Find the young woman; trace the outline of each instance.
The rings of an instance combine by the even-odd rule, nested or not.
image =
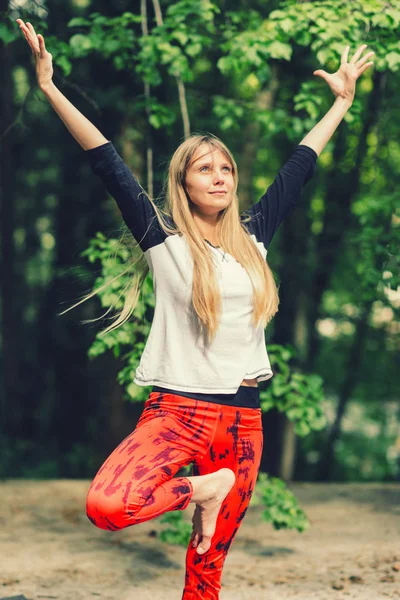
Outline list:
[[[331,75],[319,70],[314,73],[326,79],[336,97],[335,104],[296,148],[260,201],[239,216],[237,192],[238,177],[236,164],[228,148],[214,135],[192,135],[177,148],[170,162],[165,210],[161,211],[142,189],[109,141],[64,96],[53,83],[52,56],[46,50],[43,36],[36,34],[33,26],[18,19],[18,23],[35,57],[38,85],[73,136],[86,152],[94,172],[98,174],[117,203],[125,221],[144,256],[147,270],[152,272],[156,301],[153,324],[134,379],[138,385],[153,386],[135,430],[113,451],[95,476],[87,496],[87,516],[98,527],[112,531],[146,521],[172,510],[183,510],[191,503],[195,504],[192,539],[187,551],[183,600],[219,598],[224,560],[248,507],[256,482],[262,451],[263,441],[258,382],[268,380],[273,376],[265,346],[264,329],[278,309],[278,292],[266,260],[267,249],[277,228],[299,198],[303,186],[313,175],[317,158],[352,104],[356,80],[372,63],[365,64],[372,52],[360,58],[366,46],[361,46],[348,64],[349,46],[343,52],[340,69]],[[128,295],[117,326],[129,317],[138,298],[138,281]],[[174,477],[180,468],[193,463],[193,477]]]

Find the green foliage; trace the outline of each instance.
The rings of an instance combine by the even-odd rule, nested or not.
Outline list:
[[[393,457],[388,456],[389,452],[388,448],[395,451],[397,436],[378,435],[371,443],[371,437],[367,431],[352,431],[351,433],[343,432],[335,447],[335,463],[332,475],[332,480],[343,481],[388,481],[399,480],[400,470],[398,451]]]
[[[317,95],[315,87],[316,85],[314,81],[308,81],[302,83],[301,90],[294,98],[294,110],[297,112],[304,109],[314,121],[315,121],[320,113],[321,106],[323,102],[323,98]]]
[[[5,15],[0,23],[0,41],[6,46],[16,40],[20,37],[19,28],[14,26],[16,25],[13,18],[9,15]]]
[[[383,290],[386,285],[395,291],[400,285],[400,227],[392,217],[399,206],[398,191],[389,194],[371,195],[365,195],[352,205],[352,211],[358,218],[360,226],[352,238],[352,244],[357,251],[358,257],[355,268],[359,278],[360,291],[364,301],[373,300],[377,298],[377,290],[380,289],[381,294],[385,297]]]
[[[258,478],[257,484],[250,503],[250,507],[261,504],[266,507],[262,514],[264,520],[271,523],[276,530],[283,529],[294,529],[300,532],[307,530],[310,525],[305,513],[299,506],[296,498],[283,481],[278,478],[270,477],[265,473],[260,472]]]
[[[211,31],[213,31],[212,27],[213,23],[214,15],[221,12],[217,5],[209,0],[181,0],[168,6],[166,13],[167,17],[165,21],[168,25],[180,23],[186,23],[190,22],[194,27],[200,23],[211,25]]]
[[[148,396],[150,388],[136,385],[133,381],[134,374],[139,364],[141,355],[150,330],[151,320],[147,315],[154,309],[155,302],[152,279],[149,273],[142,285],[139,300],[134,312],[135,321],[129,320],[119,327],[102,336],[100,330],[88,351],[88,355],[92,359],[110,350],[124,362],[124,366],[117,376],[117,380],[124,388],[127,399],[134,401],[142,401]],[[96,278],[94,289],[99,288],[121,274],[113,283],[97,293],[103,308],[109,309],[113,306],[118,311],[123,307],[126,288],[132,280],[134,273],[130,269],[123,275],[129,256],[129,249],[115,238],[107,238],[99,231],[95,237],[90,240],[88,248],[81,253],[82,256],[87,257],[90,263],[101,262],[101,274]]]
[[[96,458],[93,453],[93,449],[87,447],[86,443],[74,442],[69,450],[61,455],[59,450],[56,446],[50,449],[38,444],[36,440],[19,437],[8,437],[0,434],[0,480],[12,477],[26,479],[57,479],[60,475],[60,460],[72,479],[86,476],[88,467],[92,472],[96,467]]]
[[[119,17],[110,18],[98,13],[91,13],[88,18],[74,18],[69,21],[68,26],[72,28],[78,27],[86,32],[74,34],[69,41],[70,51],[62,54],[64,61],[85,56],[92,51],[97,51],[106,58],[111,58],[117,70],[128,70],[135,69],[138,74],[142,75],[143,80],[154,86],[160,85],[164,81],[159,67],[165,66],[169,75],[181,77],[183,81],[193,81],[191,61],[202,54],[205,48],[212,45],[211,35],[214,31],[213,20],[215,13],[219,12],[218,7],[207,0],[199,2],[191,0],[183,0],[168,7],[162,24],[153,28],[150,34],[142,35],[140,26],[143,17],[127,11]],[[153,115],[150,123],[157,128],[162,126]]]
[[[170,526],[160,531],[159,537],[162,542],[187,547],[189,543],[192,532],[192,525],[184,521],[182,511],[171,511],[164,514],[160,519],[160,523],[168,525]]]
[[[346,413],[345,423],[340,436],[335,445],[335,459],[331,475],[331,481],[343,482],[348,481],[358,482],[399,481],[400,473],[400,455],[398,443],[398,420],[396,416],[397,406],[395,402],[388,411],[382,411],[381,403],[366,403],[364,398],[357,398],[349,403]],[[312,432],[300,441],[301,454],[307,458],[307,464],[300,475],[300,479],[313,480],[317,474],[320,451],[324,446],[325,440],[322,432]],[[331,399],[327,407],[327,412],[333,412],[336,404]]]
[[[163,127],[167,127],[171,125],[176,121],[177,117],[177,113],[169,107],[160,103],[153,96],[150,98],[149,107],[150,111],[149,118],[150,123],[154,129],[160,129]]]
[[[89,56],[93,51],[102,54],[105,59],[111,59],[116,70],[130,69],[134,68],[135,58],[138,49],[137,34],[133,26],[141,22],[141,16],[126,12],[117,17],[107,17],[95,11],[86,18],[79,17],[71,19],[66,26],[70,28],[79,28],[80,32],[73,34],[67,43],[53,36],[46,37],[46,44],[53,56],[53,62],[62,70],[64,75],[68,76],[72,69],[73,60]]]
[[[224,97],[216,94],[213,98],[213,112],[218,119],[220,119],[220,127],[222,131],[233,130],[240,130],[243,124],[244,108],[242,104],[232,99],[227,99]]]
[[[183,0],[170,5],[167,9],[163,24],[154,27],[149,35],[141,37],[140,44],[141,49],[138,55],[137,72],[141,74],[144,80],[154,86],[161,84],[163,80],[159,65],[165,65],[169,75],[181,78],[183,82],[192,82],[194,78],[192,68],[193,60],[203,55],[206,49],[211,47],[213,43],[212,36],[215,32],[214,15],[220,11],[216,5],[206,0],[200,2],[192,0]]]
[[[221,45],[222,55],[216,64],[224,77],[233,79],[238,87],[251,73],[262,85],[274,83],[270,65],[275,61],[291,61],[297,45],[308,47],[315,56],[313,69],[322,68],[330,72],[338,69],[341,55],[346,45],[351,44],[350,56],[362,43],[369,43],[369,49],[375,50],[374,69],[396,72],[399,68],[400,52],[397,36],[394,34],[400,11],[383,0],[372,3],[362,3],[362,10],[343,0],[339,1],[301,2],[289,0],[281,3],[279,10],[274,10],[265,18],[254,10],[248,17],[239,12],[228,12],[228,17],[222,26],[224,41]],[[242,119],[256,119],[270,136],[283,131],[292,139],[296,139],[308,129],[312,128],[331,94],[330,90],[318,78],[301,83],[301,90],[294,98],[296,112],[305,110],[311,119],[299,119],[296,115],[286,114],[281,125],[276,122],[276,106],[273,111],[261,111],[257,103],[250,103]],[[351,111],[346,114],[345,121],[355,126],[363,120],[363,108],[357,97]],[[224,115],[224,123],[235,127],[234,104],[231,104],[231,114]]]
[[[269,345],[269,354],[274,373],[270,386],[265,390],[260,390],[261,407],[264,413],[273,408],[285,414],[289,420],[294,423],[294,429],[297,435],[304,437],[312,430],[320,430],[326,426],[326,419],[321,404],[324,398],[322,383],[322,378],[315,374],[309,375],[294,371],[289,365],[289,361],[295,354],[294,348],[290,346]]]
[[[73,52],[73,57],[79,57],[84,56],[91,50],[101,53],[105,59],[111,59],[116,70],[130,69],[134,68],[134,57],[137,46],[137,34],[132,26],[136,23],[140,23],[142,17],[127,12],[118,17],[109,18],[97,13],[90,14],[90,25],[87,30],[87,41],[82,40],[81,44],[72,43],[76,36],[73,35],[69,42]],[[73,28],[73,20],[68,25]]]
[[[242,121],[257,120],[269,137],[282,132],[295,140],[313,126],[322,110],[331,99],[331,93],[319,78],[313,78],[300,84],[300,90],[294,97],[294,112],[304,111],[309,118],[299,118],[289,107],[264,110],[256,100],[261,90],[273,82],[272,64],[292,61],[298,46],[308,48],[314,69],[337,70],[344,47],[349,43],[353,52],[361,43],[372,41],[370,46],[375,52],[375,69],[395,72],[399,69],[400,53],[396,31],[400,11],[383,0],[353,6],[345,0],[312,2],[282,1],[277,9],[265,14],[251,8],[223,11],[214,3],[208,0],[183,0],[169,4],[165,9],[162,24],[153,26],[147,35],[142,34],[141,15],[128,12],[116,17],[110,17],[94,12],[85,17],[75,17],[68,22],[68,27],[76,30],[67,43],[52,36],[47,38],[47,46],[51,51],[55,63],[67,77],[71,73],[73,61],[95,52],[112,61],[116,70],[136,74],[153,87],[159,86],[165,82],[165,71],[169,76],[181,78],[184,83],[194,83],[197,62],[206,60],[208,52],[218,48],[216,67],[230,85],[223,95],[219,93],[214,99],[213,113],[221,120],[221,131],[239,131]],[[152,98],[148,121],[155,130],[173,124],[177,118],[177,105],[162,104]],[[362,120],[363,106],[357,98],[351,110],[345,116],[346,121],[355,125]],[[16,38],[18,31],[6,20],[1,24],[0,35],[7,43]],[[245,98],[248,102],[238,104],[238,98]],[[44,28],[45,23],[39,22],[39,30]]]
[[[121,244],[119,244],[117,239],[112,238],[108,239],[99,231],[95,237],[90,240],[88,248],[81,253],[81,256],[88,258],[89,262],[93,263],[98,260],[101,260],[102,270],[101,274],[95,281],[95,288],[99,287],[123,273],[126,268],[125,260],[127,262],[129,255],[128,249]],[[123,275],[98,294],[103,307],[109,307],[115,304],[116,308],[119,309],[123,307],[123,298],[120,294],[128,283],[128,273],[124,277]]]

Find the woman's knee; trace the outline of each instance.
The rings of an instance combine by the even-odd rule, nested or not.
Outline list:
[[[86,504],[86,514],[89,519],[95,526],[105,530],[118,530],[137,523],[136,517],[145,501],[137,497],[137,502],[132,502],[132,495],[129,499],[129,503],[117,492],[107,495],[104,490],[97,490],[92,486],[87,495]]]
[[[92,487],[87,494],[86,503],[86,514],[90,521],[96,526],[102,529],[111,530],[115,530],[119,529],[120,518],[118,516],[121,512],[121,504],[118,498],[111,496],[106,496],[105,494],[97,491]]]

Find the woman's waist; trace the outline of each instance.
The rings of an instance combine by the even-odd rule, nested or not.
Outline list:
[[[246,408],[260,408],[260,402],[259,387],[240,385],[236,393],[214,393],[192,392],[181,391],[159,386],[153,386],[152,392],[156,392],[172,394],[189,398],[196,400]]]

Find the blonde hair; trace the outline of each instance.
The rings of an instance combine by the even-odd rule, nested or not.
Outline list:
[[[216,243],[238,261],[247,272],[253,289],[253,303],[252,324],[256,327],[261,325],[265,328],[278,310],[279,299],[277,286],[270,268],[242,223],[246,222],[252,218],[248,217],[241,221],[237,194],[238,180],[237,165],[230,151],[220,139],[209,134],[193,134],[186,138],[175,151],[170,161],[167,180],[164,186],[163,194],[165,198],[164,207],[160,209],[146,193],[146,195],[153,206],[160,225],[167,235],[185,235],[193,262],[193,275],[192,304],[199,321],[200,330],[205,333],[210,344],[216,334],[221,314],[222,301],[210,248],[197,227],[190,208],[190,201],[185,188],[186,172],[196,151],[201,144],[208,144],[212,150],[221,150],[231,165],[234,182],[233,198],[230,204],[220,212],[215,232]],[[138,302],[141,287],[149,271],[146,259],[138,244],[130,237],[130,256],[125,267],[121,272],[68,309],[72,309],[112,284],[123,275],[134,272],[133,276],[122,291],[123,306],[119,313],[111,319],[115,320],[98,335],[104,335],[124,324],[131,316]],[[93,322],[106,316],[118,303],[119,297],[101,317],[83,322]],[[124,234],[118,242],[127,246]]]

